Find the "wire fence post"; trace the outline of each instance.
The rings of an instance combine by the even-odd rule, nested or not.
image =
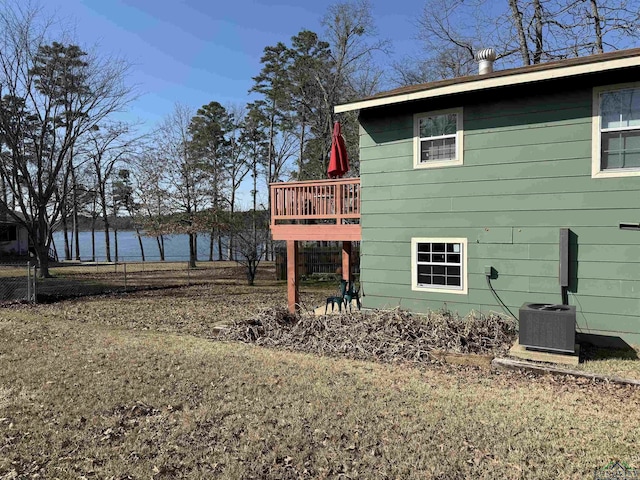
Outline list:
[[[127,264],[126,261],[123,265],[124,279],[124,287],[125,293],[127,290]]]
[[[32,287],[31,270],[31,266],[29,262],[27,262],[27,301],[30,302],[32,301],[32,293],[31,291]]]
[[[33,268],[33,304],[37,303],[37,265],[34,265]]]

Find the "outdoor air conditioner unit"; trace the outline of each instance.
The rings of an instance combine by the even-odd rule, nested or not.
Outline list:
[[[575,336],[576,310],[575,306],[534,303],[526,303],[519,309],[519,343],[523,346],[539,350],[556,352],[575,353]]]

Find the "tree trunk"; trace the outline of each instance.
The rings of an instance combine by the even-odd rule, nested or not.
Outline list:
[[[43,207],[39,209],[38,216],[33,243],[38,263],[38,274],[40,278],[48,278],[51,276],[49,270],[49,258],[48,254],[49,250],[49,239],[47,233],[47,224],[45,214],[46,209]]]
[[[220,233],[219,228],[218,231],[218,235],[217,239],[218,243],[218,260],[221,261],[223,260],[222,252],[223,248],[222,243],[222,236]]]
[[[111,263],[111,256],[110,241],[109,232],[110,228],[108,218],[107,207],[106,203],[106,199],[103,195],[102,200],[102,212],[104,225],[105,241],[105,247],[106,261]]]
[[[198,237],[197,233],[194,233],[193,235],[194,253],[194,257],[197,262],[198,260],[198,254],[197,256],[198,250],[197,246],[198,242]]]
[[[160,257],[160,260],[163,261],[165,260],[164,251],[164,239],[162,235],[160,235],[155,237],[156,239],[157,244]]]
[[[196,250],[195,235],[194,233],[190,233],[188,234],[189,246],[189,264],[190,268],[195,268],[196,266]]]
[[[251,260],[247,262],[247,272],[246,270],[248,284],[249,286],[253,286],[255,282],[255,279],[257,271],[258,261]]]
[[[118,233],[117,226],[114,226],[114,244],[115,256],[115,260],[116,264],[119,260],[118,243]],[[114,220],[114,225],[115,223],[115,218]]]
[[[593,17],[595,38],[596,49],[597,53],[604,53],[603,46],[602,29],[602,25],[598,7],[597,0],[590,0],[592,17]]]
[[[112,185],[112,194],[114,217],[114,222],[113,226],[114,236],[115,262],[117,263],[119,261],[118,242],[118,223],[117,218],[118,210],[118,206],[114,189],[113,184]]]
[[[211,230],[210,234],[209,251],[209,260],[211,263],[214,259],[214,255],[215,235],[215,228],[214,226]]]
[[[141,257],[143,262],[145,262],[145,256],[142,238],[141,239],[141,234],[139,229],[136,225],[135,229],[138,240],[141,253]]]
[[[78,215],[77,210],[74,211],[73,228],[74,241],[75,255],[75,260],[80,261],[81,259],[79,241],[79,234]]]
[[[75,260],[80,261],[81,259],[79,243],[79,233],[78,210],[77,185],[77,181],[75,173],[75,168],[72,167],[71,172],[72,177],[73,193],[72,197],[73,203],[73,233],[75,253]]]
[[[49,267],[49,259],[48,252],[49,250],[46,244],[44,245],[36,245],[35,248],[36,256],[38,264],[38,276],[41,278],[50,278]]]
[[[95,229],[96,217],[92,215],[91,232],[92,253],[92,261],[95,262],[96,260],[96,255],[95,234]]]
[[[69,233],[67,219],[67,211],[66,192],[63,192],[63,196],[60,200],[61,220],[63,237],[64,249],[65,260],[71,260],[71,248],[69,242]],[[66,180],[65,182],[65,191],[66,189]]]
[[[543,40],[543,35],[542,8],[539,0],[533,0],[534,10],[534,20],[535,34],[534,39],[535,49],[533,57],[533,63],[537,64],[541,63],[544,45]]]
[[[518,37],[519,47],[523,65],[530,65],[531,63],[530,55],[526,36],[523,25],[522,17],[522,13],[519,8],[518,0],[509,0],[509,4],[514,24],[516,28]]]
[[[63,213],[61,218],[62,224],[64,244],[65,260],[72,260],[71,251],[68,235],[69,233],[68,228],[67,219],[65,214],[66,206],[63,206],[62,209]]]
[[[276,168],[274,158],[274,154],[275,146],[274,148],[275,128],[275,113],[277,105],[275,100],[273,100],[271,113],[269,120],[269,144],[268,159],[267,182],[267,191],[268,199],[267,197],[269,211],[269,215],[271,215],[272,201],[270,184],[274,181],[275,172]],[[265,252],[266,260],[268,260],[269,254],[268,248]],[[271,233],[270,232],[267,239],[268,244],[271,237]]]
[[[257,216],[257,159],[254,158],[253,167],[253,189],[252,193],[253,197],[253,210],[252,223],[253,245],[252,243],[253,250],[252,254],[254,259],[258,259],[257,233],[256,214]]]
[[[4,176],[0,176],[0,190],[1,200],[3,204],[4,205],[8,205],[8,200],[7,185],[6,185]],[[3,211],[3,215],[5,214]]]
[[[229,229],[228,234],[228,260],[232,261],[235,257],[234,258],[233,234],[233,229]],[[230,215],[232,223],[235,219],[235,213],[236,191],[232,190],[231,194],[230,203]]]
[[[298,166],[298,180],[302,180],[303,166],[304,149],[305,129],[306,128],[305,121],[304,112],[301,118],[301,125],[299,137],[300,141],[300,148]]]
[[[109,233],[110,233],[109,223],[105,216],[104,223],[105,245],[105,251],[106,259],[107,263],[112,261],[111,256],[110,241],[110,237]]]

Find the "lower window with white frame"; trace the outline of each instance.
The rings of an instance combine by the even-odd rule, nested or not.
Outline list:
[[[467,238],[412,238],[411,244],[412,252],[412,289],[418,291],[427,291],[460,294],[467,294]]]

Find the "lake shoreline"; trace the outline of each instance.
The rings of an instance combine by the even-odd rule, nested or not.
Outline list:
[[[160,255],[155,236],[139,235],[133,230],[118,230],[118,261],[142,261],[142,256],[139,244],[141,238],[145,254],[145,261],[160,260]],[[105,236],[103,230],[96,230],[94,235],[96,259],[92,259],[92,246],[91,231],[79,231],[80,261],[91,258],[91,261],[106,261],[107,257],[106,253]],[[163,235],[165,252],[164,257],[165,261],[189,260],[189,243],[187,234]],[[200,261],[208,261],[210,257],[210,234],[203,233],[198,235],[198,242],[197,255]],[[64,258],[64,237],[62,231],[55,231],[53,236],[54,245],[59,258]],[[109,235],[111,261],[115,260],[115,237],[114,232],[110,230]],[[218,245],[215,241],[213,252],[213,259],[218,261]],[[70,245],[74,241],[73,236],[69,235]],[[73,258],[75,256],[75,245],[72,245]]]

